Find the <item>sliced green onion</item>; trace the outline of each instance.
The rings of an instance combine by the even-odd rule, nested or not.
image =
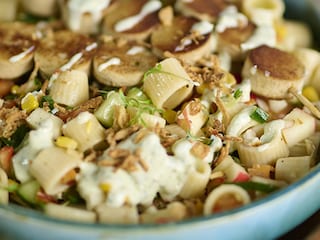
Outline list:
[[[143,80],[144,79],[151,74],[161,72],[162,68],[162,65],[160,64],[156,64],[155,67],[154,67],[150,69],[146,72],[144,74]]]
[[[269,184],[262,183],[258,182],[248,181],[246,182],[238,182],[233,184],[235,184],[249,191],[249,190],[258,191],[266,193],[270,193],[275,191],[279,189],[279,187]]]
[[[44,102],[47,102],[50,110],[53,110],[54,108],[54,101],[51,96],[47,95],[43,96],[40,100],[39,106],[42,107],[43,107]]]
[[[258,106],[250,115],[251,118],[256,121],[260,123],[265,123],[269,118],[269,114],[260,108]]]
[[[241,97],[243,93],[243,92],[240,88],[236,90],[233,95],[234,98],[237,99]]]

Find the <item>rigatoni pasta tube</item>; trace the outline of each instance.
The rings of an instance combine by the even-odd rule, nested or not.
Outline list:
[[[62,178],[68,173],[73,170],[80,165],[82,159],[82,155],[76,151],[68,150],[68,151],[61,148],[55,147],[51,147],[43,150],[34,158],[30,165],[29,170],[31,174],[40,184],[43,188],[47,194],[51,194],[54,195],[59,193],[66,189],[69,186],[61,182]]]
[[[218,187],[212,190],[209,194],[205,201],[204,206],[204,215],[210,215],[213,213],[228,210],[245,205],[246,204],[250,203],[250,197],[248,193],[242,188],[239,186],[231,184],[223,184]]]
[[[74,207],[64,206],[66,205],[60,205],[52,203],[49,203],[45,205],[44,210],[45,214],[52,217],[65,220],[68,220],[80,222],[93,223],[96,221],[96,213],[92,211],[87,210]]]
[[[77,141],[78,143],[78,148],[80,151],[84,151],[90,148],[103,141],[104,137],[105,130],[94,115],[88,112],[82,112],[75,118],[66,123],[62,128],[63,134]]]
[[[89,85],[88,78],[87,74],[82,71],[78,70],[70,70],[66,71],[62,71],[58,76],[52,83],[50,87],[50,95],[55,102],[69,106],[76,106],[84,102],[89,99]]]
[[[165,209],[161,209],[159,210],[155,209],[154,211],[150,210],[141,214],[140,217],[140,221],[143,223],[156,223],[173,222],[178,221],[184,219],[187,215],[187,209],[185,205],[179,202],[171,202]]]
[[[38,108],[31,112],[31,113],[27,118],[26,120],[29,125],[33,128],[36,129],[40,128],[44,121],[49,121],[51,122],[53,126],[52,127],[53,137],[55,138],[61,135],[61,128],[63,124],[63,122],[61,119],[54,115],[46,111],[42,108]]]
[[[211,169],[208,163],[202,160],[198,160],[195,164],[194,168],[192,169],[190,173],[189,173],[184,185],[181,190],[179,196],[185,199],[187,199],[199,197],[203,194],[210,177]]]
[[[135,224],[139,222],[139,217],[137,208],[134,206],[132,206],[110,207],[103,204],[102,204],[95,208],[95,210],[98,215],[98,222],[104,223],[115,224]]]
[[[168,58],[157,64],[153,71],[151,70],[145,74],[143,89],[150,98],[155,106],[159,108],[173,109],[177,106],[191,94],[194,84],[190,78],[185,70],[177,59],[173,58]]]
[[[256,135],[254,130],[247,130],[251,132],[249,137],[245,137],[244,142],[238,143],[236,145],[241,163],[247,167],[251,167],[255,164],[274,164],[278,158],[283,157],[287,157],[289,154],[289,150],[287,145],[282,136],[281,131],[285,125],[284,120],[274,120],[264,125],[262,130],[263,134],[259,133],[256,128]],[[258,138],[259,134],[262,137]]]
[[[179,125],[185,130],[190,132],[191,135],[197,135],[199,132],[202,126],[204,125],[208,118],[209,113],[208,112],[198,99],[194,99],[187,103],[184,107],[181,112],[178,113],[176,122]]]

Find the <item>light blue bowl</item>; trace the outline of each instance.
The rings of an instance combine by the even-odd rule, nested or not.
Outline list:
[[[202,217],[188,220],[177,223],[158,225],[137,225],[133,226],[77,223],[54,219],[46,216],[41,213],[15,205],[0,206],[0,240],[62,240],[66,239],[87,240],[98,240],[102,239],[111,240],[158,240],[181,239],[185,240],[204,239],[231,239],[239,240],[244,239],[248,240],[252,239],[267,240],[276,238],[287,232],[302,222],[314,213],[320,208],[320,164],[318,164],[308,175],[286,188],[244,207],[227,212],[206,217]],[[305,5],[305,1],[299,0],[286,0],[288,8],[288,16],[300,19],[308,18],[309,23],[313,27],[316,38],[319,39],[320,29],[319,31],[320,14],[315,13],[311,8]]]

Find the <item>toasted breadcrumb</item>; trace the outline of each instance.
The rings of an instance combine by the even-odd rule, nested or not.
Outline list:
[[[25,119],[27,118],[27,113],[24,111],[20,110],[16,107],[10,108],[2,107],[0,110],[0,137],[8,138],[15,132],[18,127],[25,123]]]

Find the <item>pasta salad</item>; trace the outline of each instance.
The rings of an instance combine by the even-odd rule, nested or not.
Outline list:
[[[319,125],[320,53],[313,48],[311,31],[305,24],[283,18],[285,7],[283,0],[179,0],[175,1],[141,0],[132,1],[124,0],[49,0],[2,1],[8,11],[0,18],[0,204],[17,204],[40,211],[51,217],[74,221],[126,224],[165,223],[214,214],[244,206],[286,187],[307,174],[317,165],[316,152],[320,139]]]

